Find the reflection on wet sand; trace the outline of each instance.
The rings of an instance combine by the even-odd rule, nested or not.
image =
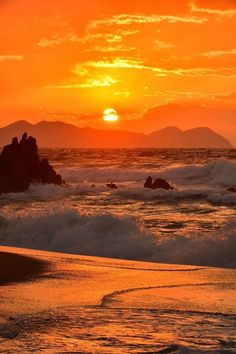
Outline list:
[[[35,352],[63,353],[67,352],[86,353],[175,353],[234,353],[236,346],[235,326],[236,322],[236,271],[232,270],[202,267],[195,267],[141,262],[62,254],[2,247],[1,251],[22,254],[27,257],[33,256],[35,260],[47,265],[40,273],[23,281],[2,286],[0,298],[0,312],[1,316],[0,339],[1,349],[7,353],[22,352],[26,353]],[[24,257],[11,255],[20,264],[25,261]]]

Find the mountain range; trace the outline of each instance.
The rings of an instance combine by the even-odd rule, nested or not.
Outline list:
[[[156,131],[150,134],[145,134],[122,130],[106,130],[90,128],[91,127],[80,128],[74,125],[58,121],[42,121],[36,124],[32,124],[26,121],[18,121],[0,129],[0,146],[4,146],[10,142],[12,138],[16,136],[20,137],[25,132],[37,138],[39,147],[45,147],[84,148],[233,148],[228,140],[207,127],[200,127],[184,131],[174,126],[167,127]]]

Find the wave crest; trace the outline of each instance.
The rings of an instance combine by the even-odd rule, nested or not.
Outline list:
[[[219,232],[197,235],[192,235],[191,237],[177,236],[166,239],[159,239],[155,238],[145,230],[141,221],[133,217],[120,217],[110,214],[86,215],[81,214],[72,209],[67,210],[62,210],[58,212],[33,216],[29,216],[7,219],[1,216],[0,223],[0,243],[4,245],[38,249],[52,251],[118,258],[161,262],[168,263],[191,264],[227,267],[236,267],[236,261],[235,257],[236,249],[236,219],[230,220]]]
[[[236,186],[236,182],[235,178],[236,172],[236,163],[228,160],[221,159],[216,161],[210,162],[203,165],[195,164],[173,167],[164,168],[154,164],[153,168],[143,169],[132,169],[113,167],[105,167],[83,168],[78,169],[72,168],[64,168],[59,171],[65,180],[71,183],[80,183],[85,181],[93,183],[106,183],[110,181],[119,182],[144,182],[148,175],[150,175],[154,178],[161,177],[169,179],[171,182],[183,185],[196,184],[219,185],[226,187],[229,186]]]
[[[236,186],[236,180],[235,178],[236,174],[236,163],[228,160],[221,159],[221,160],[214,161],[203,165],[190,165],[174,168],[170,168],[165,171],[164,175],[166,178],[170,178],[179,183],[186,184],[209,184],[225,186]]]

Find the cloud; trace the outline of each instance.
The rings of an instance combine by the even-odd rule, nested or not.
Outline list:
[[[80,75],[80,72],[87,68],[92,68],[115,69],[125,69],[148,70],[154,72],[156,76],[166,76],[170,75],[183,76],[208,76],[231,77],[236,77],[236,67],[230,67],[208,68],[203,68],[199,67],[191,68],[177,68],[169,69],[162,67],[158,67],[146,65],[144,63],[141,59],[137,58],[124,58],[118,57],[111,60],[91,61],[79,64],[73,69],[73,73]]]
[[[107,46],[101,47],[103,46],[95,46],[90,48],[85,51],[94,52],[101,52],[105,53],[120,52],[130,52],[136,50],[136,48],[134,47],[126,47],[119,45],[115,46]]]
[[[88,33],[84,36],[80,38],[80,41],[83,43],[87,43],[92,41],[101,40],[102,40],[109,44],[116,43],[121,43],[124,37],[131,36],[136,34],[139,33],[139,30],[119,30],[109,33],[97,33],[90,32],[90,26],[88,26],[87,31]]]
[[[125,58],[119,58],[119,57],[109,61],[108,60],[102,61],[93,61],[87,62],[86,66],[87,65],[91,67],[102,68],[126,68],[143,69],[150,68],[143,65],[143,61],[141,59]]]
[[[80,39],[75,33],[71,32],[72,33],[67,33],[65,36],[55,35],[48,39],[46,38],[41,38],[37,44],[36,45],[40,47],[54,47],[58,45],[60,45],[67,42],[79,42],[80,40]]]
[[[72,31],[64,35],[60,35],[58,34],[54,35],[50,38],[42,38],[38,41],[36,45],[43,48],[49,47],[53,47],[61,45],[65,43],[76,43],[86,44],[90,42],[99,41],[101,41],[110,44],[117,43],[121,43],[124,37],[130,36],[139,33],[139,30],[132,30],[126,31],[118,30],[114,32],[110,33],[91,33],[87,29],[87,34],[81,37]]]
[[[145,70],[149,70],[154,72],[158,72],[159,76],[163,76],[173,71],[162,68],[159,68],[151,66],[145,65],[141,59],[135,58],[125,58],[117,57],[117,58],[110,60],[94,61],[90,61],[83,64],[86,66],[95,68],[114,69],[112,68],[119,69],[130,69]],[[80,69],[80,64],[79,67]]]
[[[162,22],[175,23],[192,23],[201,24],[206,22],[208,18],[190,17],[170,15],[145,15],[125,14],[121,14],[119,15],[111,16],[111,17],[98,20],[93,20],[88,26],[88,28],[95,28],[102,25],[108,26],[117,25],[122,25],[143,24],[153,24]]]
[[[145,66],[143,62],[141,59],[133,58],[121,58],[119,57],[109,61],[108,60],[98,61],[90,61],[83,64],[87,66],[95,68],[112,69],[126,69],[147,70],[151,71],[159,73],[155,75],[162,76],[167,76],[171,71],[163,68],[159,68],[146,65]],[[79,67],[80,69],[80,64]]]
[[[183,56],[175,56],[173,55],[168,57],[168,58],[163,61],[167,62],[176,61],[176,60],[181,61],[192,61],[194,58],[194,60],[199,59],[202,57],[209,59],[219,59],[217,58],[229,59],[228,56],[232,56],[236,55],[236,48],[232,48],[234,49],[222,50],[209,50],[209,51],[193,53],[194,54]]]
[[[181,91],[168,90],[164,90],[160,91],[156,90],[147,92],[144,96],[154,98],[159,101],[159,105],[174,103],[175,104],[185,104],[190,102],[192,104],[199,104],[207,106],[223,105],[224,107],[228,107],[235,106],[236,93],[223,92],[221,93],[211,92],[189,91],[185,90]],[[162,100],[159,99],[162,98]]]
[[[228,100],[229,104],[231,102],[235,104],[236,100],[236,92],[226,92],[219,95],[216,95],[215,98],[221,100],[223,100],[225,103],[225,101],[227,102]]]
[[[225,50],[218,50],[205,52],[198,54],[202,56],[211,58],[212,57],[218,57],[228,55],[236,55],[236,47],[235,49]]]
[[[131,96],[131,92],[129,91],[118,91],[113,93],[115,94],[113,95],[118,96],[122,96],[126,98],[127,98]]]
[[[52,86],[54,87],[64,89],[68,89],[87,88],[96,88],[109,87],[121,81],[111,78],[113,77],[108,76],[104,76],[96,79],[87,79],[85,82],[81,83],[75,83]]]
[[[7,54],[1,55],[0,53],[0,62],[6,61],[9,60],[13,60],[20,61],[24,59],[24,56],[22,55],[11,55]]]
[[[203,76],[231,77],[236,77],[236,67],[230,67],[232,68],[225,67],[222,67],[218,68],[194,68],[188,69],[184,68],[180,68],[172,70],[169,70],[169,72],[171,72],[174,74],[181,76]]]
[[[190,8],[191,12],[200,13],[211,15],[216,15],[222,17],[231,17],[236,16],[236,9],[222,9],[208,8],[198,7],[195,2],[191,3],[190,4]]]
[[[168,49],[173,48],[176,46],[170,43],[165,42],[157,39],[156,41],[155,39],[155,45],[160,49]]]

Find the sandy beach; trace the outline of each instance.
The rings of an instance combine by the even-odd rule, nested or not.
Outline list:
[[[7,252],[0,252],[0,286],[8,284],[13,283],[21,282],[34,279],[44,271],[46,266],[46,262],[34,259],[33,257],[28,257],[18,254],[11,253]]]
[[[29,353],[33,350],[37,352],[54,353],[74,352],[79,353],[144,353],[148,352],[163,353],[195,353],[224,353],[223,348],[228,346],[227,353],[233,353],[236,347],[235,327],[236,319],[236,270],[162,264],[63,254],[4,247],[0,248],[1,279],[0,310],[1,321],[0,334],[1,352],[8,353],[22,352]]]

